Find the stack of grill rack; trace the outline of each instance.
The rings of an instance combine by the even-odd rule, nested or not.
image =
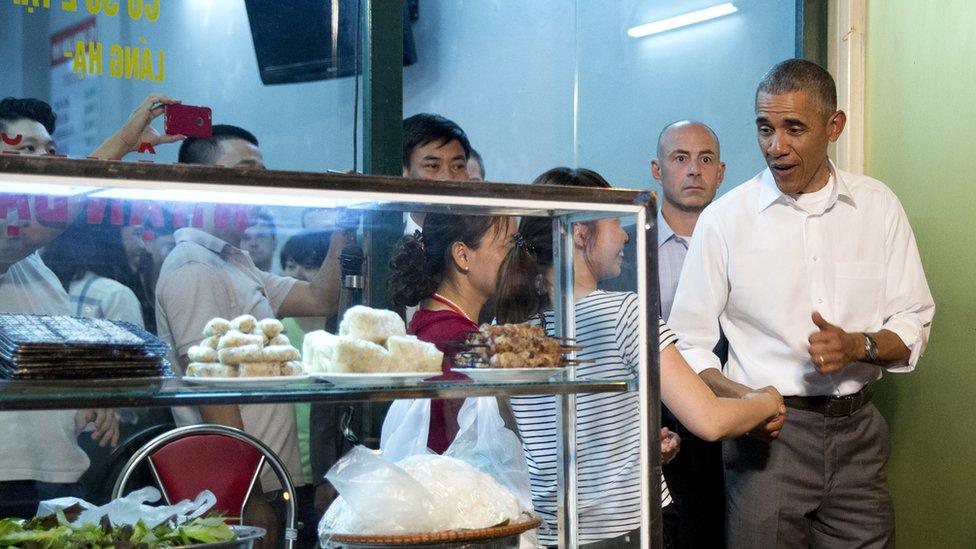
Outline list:
[[[130,323],[89,318],[16,314],[0,314],[0,378],[11,380],[51,381],[58,380],[85,380],[150,379],[167,378],[173,375],[166,357],[168,352],[167,344],[152,334]]]

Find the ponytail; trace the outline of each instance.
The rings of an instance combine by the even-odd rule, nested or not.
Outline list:
[[[418,230],[414,235],[404,236],[396,245],[389,264],[390,272],[388,280],[388,291],[393,304],[397,307],[413,307],[436,292],[440,280],[435,280],[428,273],[426,253],[422,235]]]
[[[499,323],[521,323],[545,311],[550,306],[548,281],[545,273],[553,265],[552,240],[552,221],[548,218],[524,218],[520,224],[519,231],[515,237],[516,245],[509,250],[500,268],[495,298],[495,317]]]

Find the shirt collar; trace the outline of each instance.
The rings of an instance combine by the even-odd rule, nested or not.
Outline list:
[[[217,237],[199,229],[191,228],[183,228],[175,231],[174,238],[177,243],[188,242],[202,246],[218,254],[222,253],[225,249],[234,248],[229,243]]]
[[[657,211],[657,229],[658,245],[659,247],[663,245],[676,234],[674,232],[666,221],[660,209]]]
[[[842,198],[856,208],[857,206],[853,195],[846,181],[845,173],[837,169],[833,162],[829,161],[831,170],[835,181],[835,184],[830,203],[831,205],[837,200]]]
[[[760,191],[757,203],[757,213],[760,213],[773,204],[784,199],[786,195],[779,190],[768,166],[759,176],[760,186]],[[828,210],[838,199],[843,198],[852,205],[856,207],[854,199],[842,173],[836,167],[832,160],[828,159],[829,167],[834,184],[827,205]]]

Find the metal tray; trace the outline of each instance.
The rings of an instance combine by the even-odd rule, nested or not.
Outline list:
[[[265,536],[266,532],[263,528],[248,526],[231,525],[230,528],[237,534],[237,539],[230,541],[177,547],[174,549],[232,549],[250,549],[254,546],[255,541]]]

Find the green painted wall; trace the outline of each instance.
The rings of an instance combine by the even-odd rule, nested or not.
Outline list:
[[[879,389],[879,406],[891,425],[892,453],[888,474],[896,505],[899,548],[976,548],[976,276],[976,26],[976,3],[971,0],[874,0],[869,3],[867,32],[866,173],[885,181],[901,199],[916,234],[929,283],[936,302],[936,313],[928,348],[915,374],[887,376]]]

